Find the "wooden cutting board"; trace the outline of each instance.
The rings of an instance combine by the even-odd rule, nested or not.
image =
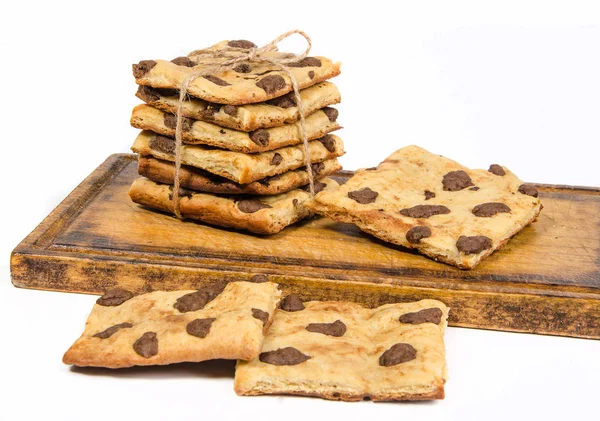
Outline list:
[[[434,261],[408,250],[382,242],[347,224],[336,223],[324,218],[315,218],[293,226],[276,235],[265,237],[216,228],[192,222],[181,222],[170,216],[145,209],[131,202],[126,193],[138,173],[135,155],[117,154],[110,157],[72,192],[13,252],[11,258],[11,278],[16,287],[99,294],[117,285],[136,292],[195,288],[216,280],[249,280],[253,275],[264,274],[282,285],[285,293],[298,293],[305,299],[355,301],[370,306],[429,298],[439,299],[451,307],[449,325],[600,339],[600,188],[539,185],[544,208],[538,220],[518,234],[500,251],[495,253],[473,270],[465,271]],[[352,173],[339,173],[340,179],[348,178]]]

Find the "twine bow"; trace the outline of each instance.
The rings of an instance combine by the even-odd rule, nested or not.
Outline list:
[[[193,51],[189,56],[197,56],[201,59],[209,59],[208,65],[200,71],[194,72],[187,76],[181,84],[177,109],[177,115],[175,139],[175,164],[174,185],[172,198],[175,215],[182,220],[180,209],[180,174],[182,154],[182,142],[183,120],[182,109],[186,96],[188,87],[196,78],[221,71],[230,69],[240,62],[266,63],[279,67],[288,76],[291,81],[298,111],[302,138],[304,149],[305,163],[309,181],[310,194],[314,196],[314,177],[311,166],[311,162],[306,131],[305,114],[297,81],[291,72],[288,65],[303,60],[309,54],[312,45],[310,37],[304,32],[300,30],[291,30],[279,36],[269,43],[261,47],[255,47],[248,49],[227,46],[216,50],[206,49]],[[277,44],[286,38],[295,34],[299,34],[306,40],[307,46],[304,52],[299,55],[288,53],[268,57],[268,53],[277,51]],[[211,59],[216,61],[210,64]],[[222,62],[218,59],[226,59]]]

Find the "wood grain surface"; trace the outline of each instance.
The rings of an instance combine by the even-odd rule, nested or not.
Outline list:
[[[324,218],[314,218],[295,225],[274,236],[260,236],[212,227],[193,222],[181,222],[170,216],[145,209],[131,202],[127,195],[129,186],[138,173],[135,155],[117,154],[110,157],[72,192],[11,254],[11,278],[16,287],[99,294],[117,285],[137,292],[196,288],[214,281],[250,280],[253,275],[262,274],[281,284],[285,293],[296,292],[306,299],[355,301],[371,307],[387,303],[432,298],[439,299],[451,307],[449,325],[600,339],[600,188],[538,185],[544,208],[538,220],[511,239],[505,247],[485,260],[474,270],[464,271],[429,259],[409,250],[382,242],[347,224],[336,223]],[[341,172],[338,180],[347,179],[352,173]]]

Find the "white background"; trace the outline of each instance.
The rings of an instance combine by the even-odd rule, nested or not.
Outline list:
[[[232,366],[219,363],[121,371],[73,371],[61,364],[62,354],[79,334],[95,297],[14,289],[9,283],[8,258],[10,251],[62,198],[111,153],[127,151],[137,131],[128,126],[131,109],[137,102],[131,64],[143,59],[172,58],[223,39],[247,38],[262,45],[286,30],[300,28],[312,35],[315,55],[325,55],[343,62],[343,74],[335,80],[343,94],[339,121],[346,127],[341,133],[348,154],[341,160],[347,170],[375,165],[397,148],[414,143],[470,166],[487,168],[492,162],[506,165],[526,181],[599,186],[598,155],[600,151],[600,11],[598,3],[569,1],[434,2],[234,1],[162,1],[126,2],[0,2],[0,60],[2,143],[0,178],[2,185],[0,264],[0,419],[104,420],[109,419],[268,419],[476,419],[595,419],[597,412],[600,342],[595,341],[449,328],[446,336],[450,376],[446,400],[433,403],[404,404],[340,403],[302,398],[239,398],[232,392]],[[290,41],[281,48],[301,51],[300,43]]]

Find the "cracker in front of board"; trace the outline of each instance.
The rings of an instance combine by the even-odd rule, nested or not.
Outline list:
[[[259,234],[276,234],[284,228],[313,214],[304,204],[310,198],[310,194],[303,189],[295,189],[281,194],[269,196],[248,196],[244,195],[230,196],[219,196],[182,189],[180,193],[180,210],[183,217],[213,225],[244,230]],[[134,181],[129,191],[129,195],[132,201],[150,208],[173,213],[172,190],[172,185],[160,184],[145,178],[139,178]],[[315,182],[315,190],[338,188],[338,183],[331,179],[325,178]]]
[[[216,174],[240,184],[246,184],[302,167],[305,165],[303,145],[291,146],[272,151],[254,154],[250,154],[216,149],[199,145],[182,145],[182,164],[194,167]],[[169,161],[174,161],[175,143],[174,139],[148,131],[142,131],[137,137],[131,149],[142,156],[150,156]],[[342,140],[334,135],[327,135],[322,138],[309,142],[309,148],[311,159],[318,173],[322,166],[318,163],[344,155],[344,146]]]
[[[261,355],[250,361],[239,361],[236,370],[234,388],[239,395],[284,394],[312,396],[336,400],[354,401],[369,398],[375,401],[443,399],[447,374],[443,336],[449,309],[442,302],[430,300],[401,304],[389,304],[370,310],[354,303],[340,302],[301,302],[298,297],[288,296],[283,299],[265,338]]]
[[[386,241],[414,249],[434,259],[465,269],[473,268],[494,251],[498,249],[523,228],[536,219],[542,207],[536,188],[523,182],[505,167],[495,164],[487,170],[472,170],[444,157],[436,155],[416,146],[408,146],[395,152],[376,168],[359,171],[338,190],[319,193],[308,206],[318,213],[339,221],[355,224],[362,230]]]
[[[247,184],[239,184],[203,170],[188,166],[182,166],[180,172],[181,187],[201,192],[206,192],[216,194],[240,194],[263,195],[273,195],[283,193],[309,183],[308,174],[305,167],[283,173]],[[159,183],[168,184],[174,184],[174,163],[140,155],[138,159],[138,173],[143,176]],[[331,159],[318,164],[313,164],[313,171],[316,181],[338,171],[342,168],[337,159]]]
[[[231,69],[219,71],[218,73],[205,75],[193,79],[187,90],[190,95],[211,102],[235,105],[264,102],[273,98],[279,97],[293,90],[291,80],[279,66],[266,63],[248,62],[241,62]],[[131,66],[137,84],[159,88],[179,89],[186,77],[228,59],[224,58],[218,59],[201,57],[192,53],[186,57],[179,57],[171,61],[159,60],[145,60]],[[340,74],[340,63],[336,63],[325,57],[307,57],[302,60],[287,65],[301,90],[336,76]],[[209,48],[215,50],[226,46],[245,49],[256,47],[254,43],[244,40],[223,41]],[[286,58],[286,53],[270,52],[265,55],[272,58]]]
[[[182,114],[192,119],[210,122],[222,127],[248,132],[263,128],[277,127],[285,124],[294,123],[298,120],[299,116],[294,93],[291,92],[280,97],[261,103],[238,106],[211,103],[192,97],[187,98],[182,107]],[[323,82],[300,91],[301,99],[306,117],[320,109],[341,102],[341,97],[338,89],[332,82]],[[147,86],[139,86],[136,96],[153,107],[175,115],[178,106],[179,94],[177,90],[163,89],[157,89]]]
[[[139,365],[163,365],[182,362],[198,362],[213,359],[240,359],[247,360],[257,357],[261,350],[265,330],[270,323],[281,294],[275,283],[232,282],[228,284],[214,284],[199,290],[169,291],[158,291],[136,296],[130,292],[122,289],[112,289],[98,299],[86,323],[84,333],[64,355],[63,362],[70,365],[115,368],[129,367]]]
[[[183,122],[183,130],[182,134],[183,142],[187,144],[198,144],[212,146],[227,150],[248,153],[264,152],[302,143],[300,122],[267,129],[259,129],[250,133],[246,132],[223,128],[211,123],[185,118]],[[167,136],[174,137],[176,128],[176,116],[170,113],[166,113],[145,104],[134,107],[130,122],[133,127],[152,131]],[[327,107],[315,112],[306,118],[306,132],[308,140],[312,140],[323,137],[328,133],[341,128],[337,121],[338,111],[333,108]]]

